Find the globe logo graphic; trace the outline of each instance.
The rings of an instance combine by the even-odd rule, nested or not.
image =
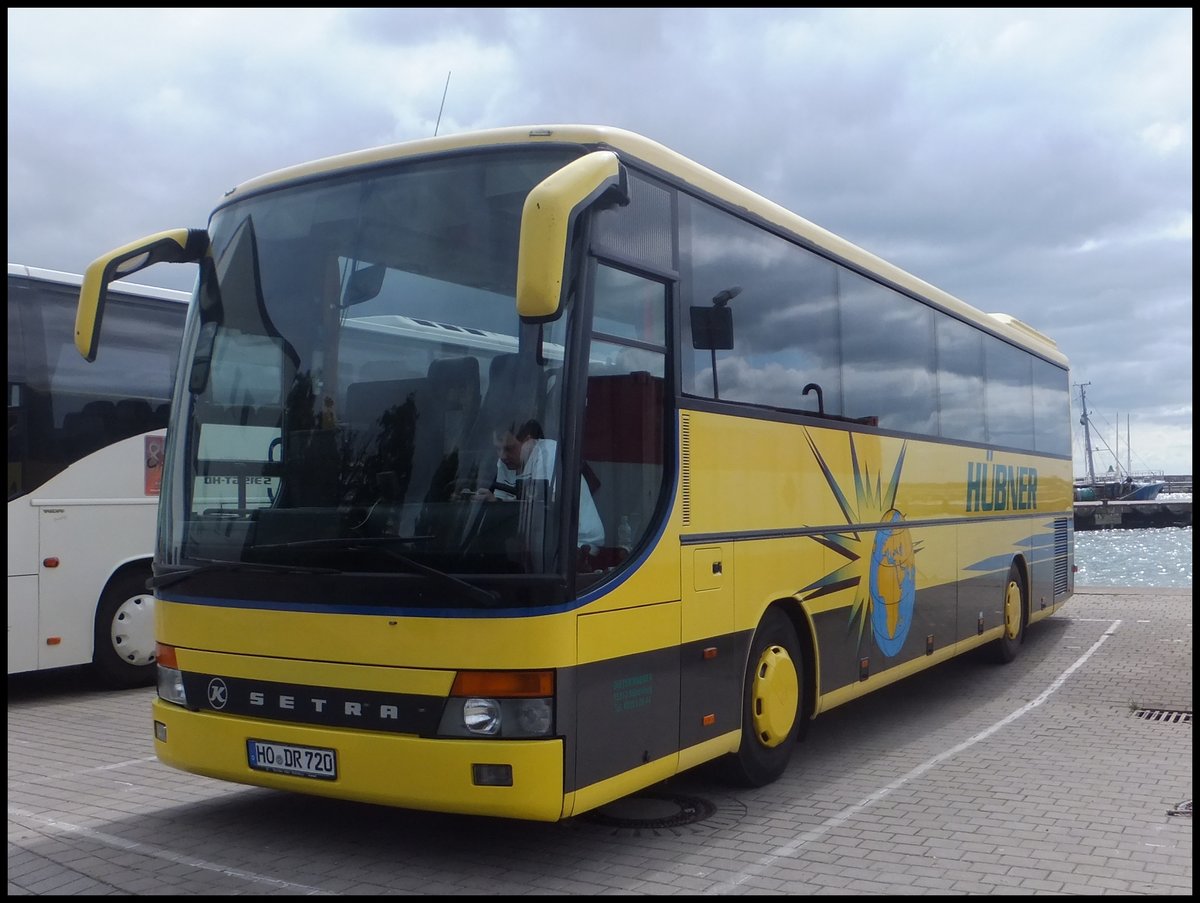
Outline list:
[[[910,532],[903,524],[903,514],[891,508],[882,518],[884,522],[892,525],[877,531],[870,558],[869,587],[872,604],[871,609],[872,627],[875,638],[884,655],[890,657],[896,655],[903,645],[911,626],[915,602],[915,555]]]

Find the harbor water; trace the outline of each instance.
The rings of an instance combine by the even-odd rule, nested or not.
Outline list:
[[[1076,591],[1083,591],[1089,586],[1132,586],[1192,588],[1192,527],[1139,528],[1077,531],[1075,537]]]

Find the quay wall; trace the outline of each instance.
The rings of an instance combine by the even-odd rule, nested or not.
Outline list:
[[[1155,500],[1150,501],[1106,501],[1074,503],[1074,521],[1076,530],[1112,529],[1116,528],[1131,529],[1151,527],[1192,527],[1192,500]]]

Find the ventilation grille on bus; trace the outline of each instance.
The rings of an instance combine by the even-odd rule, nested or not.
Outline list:
[[[680,437],[681,446],[680,453],[680,465],[681,509],[682,527],[689,527],[691,520],[691,490],[690,467],[690,416],[684,412],[681,416]]]
[[[1069,565],[1067,552],[1068,548],[1068,519],[1055,519],[1054,526],[1054,560],[1053,593],[1055,598],[1066,593],[1068,586],[1068,575]]]

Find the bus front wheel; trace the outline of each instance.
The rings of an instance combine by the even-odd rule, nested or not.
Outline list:
[[[121,689],[152,684],[155,680],[154,604],[152,595],[145,587],[150,574],[148,570],[139,568],[128,571],[113,578],[101,597],[96,615],[93,660],[94,666],[102,681],[111,688]]]
[[[1001,636],[993,645],[994,658],[998,663],[1005,664],[1015,660],[1023,642],[1027,616],[1026,593],[1024,578],[1021,569],[1014,560],[1010,567],[1005,583],[1003,600],[1004,630]]]
[[[726,779],[740,786],[759,787],[769,784],[782,775],[787,766],[797,737],[802,695],[802,657],[796,632],[787,616],[777,608],[768,610],[755,633],[747,665],[743,690],[741,738],[739,750],[721,762]]]

